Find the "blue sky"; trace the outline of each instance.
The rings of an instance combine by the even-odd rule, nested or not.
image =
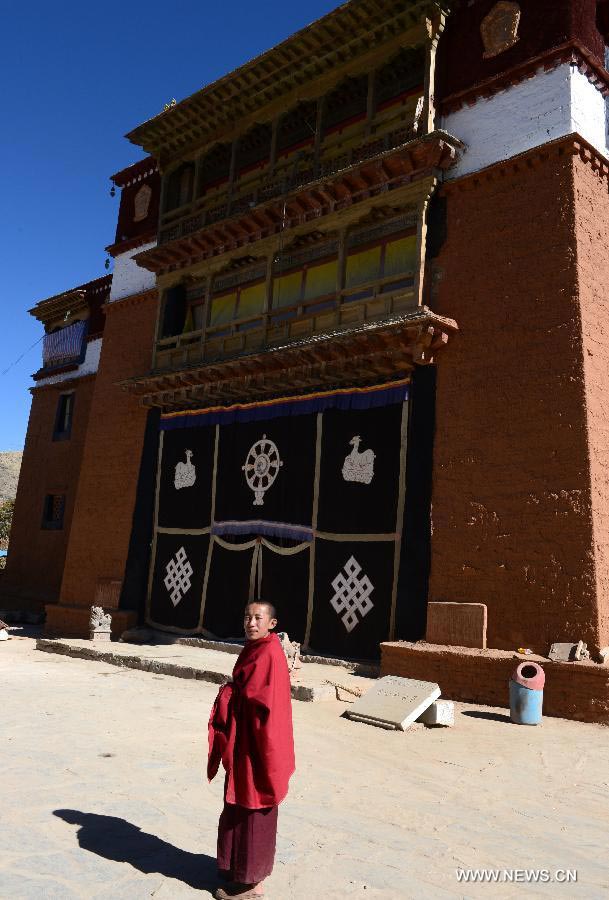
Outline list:
[[[4,4],[0,34],[0,72],[2,87],[2,139],[0,143],[0,170],[3,174],[2,213],[0,220],[0,258],[3,273],[0,285],[0,451],[23,448],[30,405],[31,374],[40,367],[41,346],[25,351],[41,337],[42,328],[27,312],[37,301],[104,274],[105,248],[113,239],[119,199],[109,197],[110,175],[142,157],[142,152],[123,138],[128,130],[159,112],[171,98],[180,99],[268,48],[339,4],[333,0],[308,0],[302,5],[278,0],[232,0],[231,4],[175,0],[172,6],[153,0],[145,3],[127,2],[86,3],[7,0]]]

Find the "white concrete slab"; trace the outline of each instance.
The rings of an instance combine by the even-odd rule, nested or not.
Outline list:
[[[398,676],[385,676],[377,681],[372,688],[349,709],[346,715],[350,718],[390,729],[403,730],[418,719],[421,714],[440,696],[440,687],[434,683],[403,678]]]

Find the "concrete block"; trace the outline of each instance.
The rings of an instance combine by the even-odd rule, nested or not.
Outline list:
[[[429,706],[417,721],[429,726],[434,726],[453,727],[455,722],[454,702],[445,700],[437,700]]]
[[[590,654],[587,649],[587,645],[581,641],[575,643],[569,642],[558,642],[551,645],[549,654],[549,658],[554,661],[580,661],[584,659],[589,659]]]
[[[426,642],[432,644],[467,647],[486,649],[487,621],[487,608],[485,604],[475,603],[447,602],[429,602],[427,608]]]
[[[440,695],[440,687],[435,683],[404,678],[397,676],[385,676],[377,681],[373,687],[346,712],[346,717],[386,728],[404,730],[418,718]]]

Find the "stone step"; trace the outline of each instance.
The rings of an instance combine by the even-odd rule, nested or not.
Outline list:
[[[135,645],[123,643],[101,643],[97,645],[89,640],[41,638],[36,643],[37,650],[153,673],[220,684],[226,682],[231,675],[235,660],[234,653],[213,649],[176,644],[154,645]],[[325,682],[336,677],[336,667],[309,662],[296,672],[292,680],[292,699],[308,702],[336,699],[336,687]],[[370,679],[344,672],[340,677],[345,686],[364,691],[373,683]]]

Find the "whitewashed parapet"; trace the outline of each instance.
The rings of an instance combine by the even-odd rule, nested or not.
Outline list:
[[[111,303],[129,296],[155,288],[156,278],[155,274],[139,266],[133,257],[138,254],[156,246],[156,240],[120,254],[115,257],[113,272],[112,284],[109,301]]]
[[[457,164],[447,173],[446,178],[454,179],[477,171],[573,133],[583,138],[602,154],[607,155],[605,100],[599,90],[573,64],[564,63],[549,71],[543,71],[488,98],[483,98],[444,117],[442,127],[465,143],[466,148]]]

